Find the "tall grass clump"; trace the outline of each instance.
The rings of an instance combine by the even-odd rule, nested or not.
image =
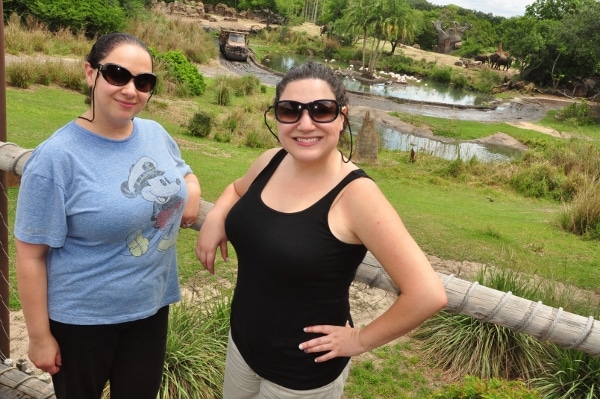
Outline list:
[[[415,333],[415,338],[421,340],[424,354],[435,366],[441,368],[451,377],[458,378],[469,375],[485,379],[497,378],[504,379],[529,379],[541,374],[544,367],[543,361],[548,357],[547,348],[533,336],[517,333],[506,327],[490,323],[485,323],[465,315],[456,315],[443,311],[424,323]],[[527,298],[538,296],[540,291],[536,284],[522,279],[515,271],[491,269],[482,271],[477,277],[479,284],[505,292],[509,291],[518,296]]]
[[[570,203],[566,204],[564,210],[559,216],[559,224],[564,230],[574,234],[596,240],[600,240],[600,180],[594,180],[584,185]]]
[[[600,398],[600,357],[595,358],[588,354],[578,351],[564,349],[554,345],[551,359],[547,365],[547,372],[542,376],[534,379],[530,382],[542,395],[544,399],[595,399]]]
[[[162,384],[159,399],[212,399],[222,397],[222,386],[229,328],[230,302],[230,292],[221,292],[211,297],[184,300],[177,304],[171,306],[167,342],[167,349]]]
[[[128,32],[139,38],[149,46],[159,52],[166,52],[177,49],[183,53],[187,59],[195,63],[205,63],[218,57],[218,50],[215,40],[210,34],[200,27],[199,23],[185,20],[178,18],[173,19],[165,17],[161,12],[155,11],[135,19],[129,23]]]
[[[215,104],[222,106],[228,106],[231,104],[232,90],[230,83],[226,77],[222,76],[218,76],[215,80],[215,83],[213,88]]]
[[[54,84],[67,89],[77,91],[83,91],[85,84],[81,63],[63,61],[48,61],[42,62],[31,59],[25,59],[18,62],[10,63],[6,68],[6,78],[9,86],[26,89],[35,84],[39,84],[47,86]]]

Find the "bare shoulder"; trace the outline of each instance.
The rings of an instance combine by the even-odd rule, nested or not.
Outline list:
[[[246,173],[240,178],[234,182],[237,192],[241,194],[245,192],[250,185],[258,175],[267,165],[272,159],[282,148],[272,148],[264,152],[256,158],[250,166]]]

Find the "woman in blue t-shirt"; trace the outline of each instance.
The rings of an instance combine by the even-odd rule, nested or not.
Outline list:
[[[39,368],[51,374],[57,398],[100,398],[105,385],[109,381],[112,398],[155,399],[161,383],[165,355],[169,305],[180,299],[175,243],[180,227],[188,227],[197,220],[200,197],[200,186],[197,178],[182,158],[178,146],[160,124],[136,116],[143,110],[153,93],[156,83],[151,56],[146,46],[135,37],[121,32],[100,36],[84,62],[85,79],[90,89],[90,108],[77,118],[59,129],[35,149],[24,168],[17,204],[15,230],[17,256],[16,265],[18,288],[29,337],[29,359]]]

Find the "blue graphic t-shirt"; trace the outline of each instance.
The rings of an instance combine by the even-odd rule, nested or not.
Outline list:
[[[95,134],[72,122],[60,129],[35,149],[24,168],[17,205],[15,235],[21,241],[50,246],[47,261],[49,314],[52,320],[72,324],[112,324],[141,319],[152,315],[159,309],[180,299],[175,243],[187,195],[184,176],[192,172],[182,159],[177,145],[164,129],[154,121],[135,118],[132,134],[126,140],[112,140]]]

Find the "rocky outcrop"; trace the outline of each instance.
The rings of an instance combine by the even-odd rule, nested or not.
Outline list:
[[[181,16],[197,18],[205,18],[206,16],[204,5],[202,2],[190,1],[184,1],[182,2],[177,0],[171,3],[157,2],[154,8],[166,14],[181,15]]]

